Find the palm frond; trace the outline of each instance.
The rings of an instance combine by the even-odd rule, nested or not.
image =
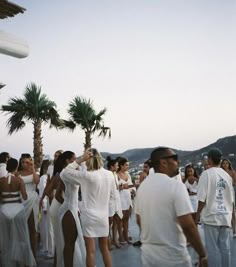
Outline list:
[[[20,130],[25,127],[25,122],[18,117],[18,114],[16,114],[12,115],[9,119],[8,118],[7,125],[9,128],[8,134],[11,135],[15,132],[19,131]]]
[[[110,127],[108,127],[102,126],[100,130],[101,130],[98,136],[98,137],[102,137],[105,138],[108,134],[108,138],[111,138],[111,131]]]
[[[76,124],[71,120],[62,120],[63,122],[64,127],[63,128],[70,130],[73,132],[76,127]]]
[[[69,107],[68,112],[72,120],[77,124],[83,129],[90,129],[94,122],[93,119],[95,114],[95,110],[94,110],[92,101],[89,98],[88,100],[82,97],[76,97],[69,103]]]

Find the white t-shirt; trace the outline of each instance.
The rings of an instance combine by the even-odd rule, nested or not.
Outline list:
[[[222,226],[227,226],[231,227],[231,223],[233,207],[234,199],[234,192],[232,184],[232,179],[222,168],[218,167],[211,167],[203,172],[199,180],[198,187],[197,199],[202,202],[205,202],[205,205],[201,213],[201,220],[204,224]]]
[[[193,211],[185,185],[166,175],[161,173],[154,173],[149,175],[149,178],[144,180],[138,190],[134,206],[134,210],[136,214],[140,215],[141,219],[141,228],[142,256],[143,262],[146,258],[149,263],[143,263],[149,266],[190,266],[190,258],[186,246],[186,238],[181,227],[177,222],[177,217],[188,214],[193,213]]]
[[[175,176],[173,177],[172,178],[180,182],[182,182],[182,178],[180,173]]]

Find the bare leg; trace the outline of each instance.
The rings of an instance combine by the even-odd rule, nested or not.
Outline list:
[[[120,218],[119,217],[116,213],[113,218],[112,233],[112,243],[117,247],[115,248],[119,248],[121,247],[117,242],[117,238],[118,226]]]
[[[71,212],[68,210],[64,215],[62,220],[62,224],[64,239],[65,244],[64,245],[63,255],[64,257],[64,266],[67,267],[73,267],[73,260],[75,244],[77,238],[78,232],[77,234],[77,229],[76,225],[75,220]]]
[[[124,212],[126,211],[122,211],[123,213],[123,218],[122,219],[118,221],[118,228],[119,238],[119,242],[124,242],[125,240],[124,241],[123,228],[123,224]]]
[[[86,251],[86,267],[94,267],[95,265],[95,242],[93,238],[88,237],[84,237],[85,241]],[[108,242],[107,239],[106,242]]]
[[[28,219],[28,224],[29,234],[31,246],[32,252],[35,258],[36,258],[37,241],[37,233],[35,227],[34,216],[33,209]]]
[[[129,210],[127,210],[123,212],[123,232],[124,240],[128,242],[128,243],[130,242],[128,234],[129,218],[130,214]]]
[[[112,250],[112,244],[111,239],[112,241],[111,234],[111,228],[113,224],[113,217],[109,217],[109,231],[108,242],[108,246],[109,250]]]
[[[98,239],[99,243],[99,247],[103,258],[104,266],[107,267],[112,267],[112,262],[110,252],[108,248],[108,241],[108,237],[99,237]]]

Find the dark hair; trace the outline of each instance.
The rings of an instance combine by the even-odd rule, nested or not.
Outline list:
[[[159,147],[158,147],[151,152],[150,160],[151,162],[151,167],[153,167],[156,173],[160,165],[160,161],[161,157],[163,157],[165,154],[166,150],[171,149],[167,147],[163,147],[161,146]]]
[[[18,162],[17,159],[11,158],[7,161],[7,167],[6,168],[8,172],[12,172],[16,170],[18,166]]]
[[[222,155],[223,155],[221,150],[220,150],[217,148],[211,148],[208,152],[208,158],[210,158],[215,165],[219,165],[221,161]]]
[[[75,154],[74,152],[70,151],[66,151],[64,152],[58,156],[58,157],[54,163],[54,165],[53,176],[57,174],[58,173],[60,173],[63,169],[64,168],[67,166],[67,162],[65,161],[69,160],[73,159],[72,158]]]
[[[149,159],[145,161],[144,164],[149,166],[150,169],[151,167],[151,160]]]
[[[0,153],[0,163],[7,163],[7,159],[8,160],[10,156],[8,152],[4,152]]]
[[[195,168],[192,164],[187,164],[185,167],[185,176],[183,177],[187,178],[187,171],[190,167],[191,168],[195,171],[194,172],[193,176],[197,178],[199,178],[199,176]]]
[[[221,166],[219,167],[223,168],[223,162],[226,161],[228,162],[229,166],[229,170],[232,170],[232,164],[230,160],[226,158],[223,158],[221,162]]]
[[[128,159],[124,157],[117,157],[116,159],[119,165],[118,172],[121,170],[121,166],[122,166],[129,161],[128,160]]]
[[[113,159],[109,156],[106,158],[107,162],[107,169],[110,170],[112,166],[113,166],[118,162],[117,159]]]
[[[22,156],[21,157],[19,161],[18,171],[21,171],[23,169],[22,164],[22,160],[25,159],[32,159],[31,155],[28,153],[24,153],[20,155]]]
[[[46,174],[48,168],[50,164],[50,160],[43,160],[40,168],[40,177],[45,174]]]

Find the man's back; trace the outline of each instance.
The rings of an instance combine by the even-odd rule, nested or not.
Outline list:
[[[198,200],[206,203],[202,211],[201,216],[202,222],[206,224],[212,225],[227,226],[231,227],[232,211],[233,211],[234,193],[232,183],[232,179],[222,168],[218,167],[211,167],[203,172],[199,181],[198,190]]]
[[[137,194],[135,205],[135,213],[139,214],[141,218],[141,240],[143,245],[142,249],[151,249],[155,255],[152,256],[155,258],[161,259],[166,262],[175,262],[177,263],[187,259],[188,255],[186,245],[186,239],[181,227],[177,222],[177,217],[193,212],[185,186],[181,183],[171,178],[164,174],[158,173],[152,174],[141,184]]]

